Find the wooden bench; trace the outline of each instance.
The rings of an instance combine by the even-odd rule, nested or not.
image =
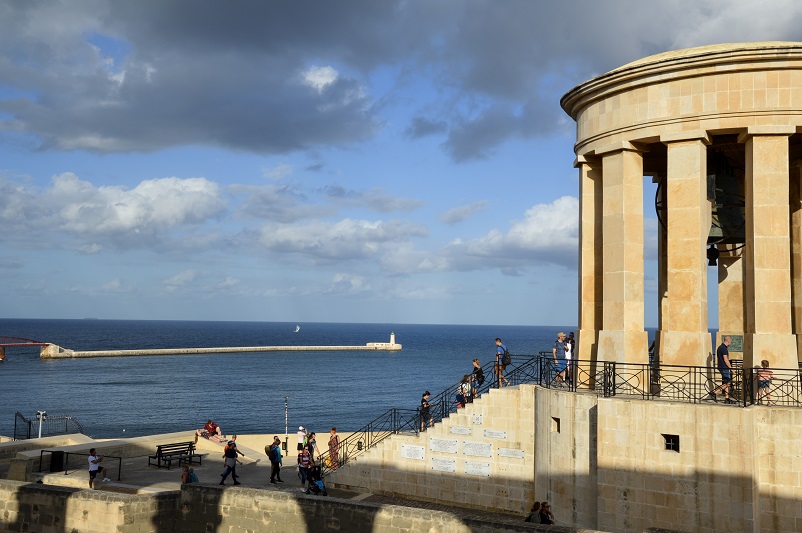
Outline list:
[[[177,460],[180,466],[184,462],[192,464],[195,459],[200,466],[204,454],[196,454],[195,442],[182,442],[178,443],[173,443],[158,445],[155,455],[149,455],[148,466],[155,464],[158,467],[166,466],[170,470],[172,461]]]

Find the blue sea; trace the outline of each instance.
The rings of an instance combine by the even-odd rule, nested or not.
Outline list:
[[[52,343],[78,351],[128,349],[280,345],[363,345],[369,342],[388,342],[392,331],[403,351],[309,352],[275,352],[42,360],[38,348],[6,348],[6,361],[1,364],[0,435],[12,436],[16,411],[32,419],[37,411],[77,417],[87,434],[95,438],[129,437],[200,428],[209,417],[219,423],[226,434],[285,432],[285,396],[288,403],[289,432],[301,425],[321,433],[336,425],[340,431],[354,431],[392,407],[417,408],[424,389],[436,394],[469,373],[475,356],[483,364],[495,358],[495,338],[500,336],[513,354],[532,354],[549,349],[557,331],[576,330],[571,326],[511,326],[303,323],[296,334],[296,323],[248,322],[73,320],[0,319],[0,336],[13,336]]]

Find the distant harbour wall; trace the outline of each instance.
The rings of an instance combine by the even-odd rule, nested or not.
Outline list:
[[[262,346],[240,347],[207,347],[185,348],[151,349],[119,350],[91,351],[76,351],[62,348],[52,344],[43,348],[40,353],[40,358],[79,358],[169,355],[203,354],[218,353],[271,352],[300,351],[398,351],[402,350],[402,345],[393,343],[368,343],[367,345],[357,346]]]

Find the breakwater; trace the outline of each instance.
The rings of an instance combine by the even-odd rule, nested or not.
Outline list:
[[[41,349],[40,358],[80,358],[167,355],[203,354],[220,353],[270,352],[327,351],[398,351],[402,350],[402,345],[395,342],[395,334],[391,333],[389,342],[376,342],[355,346],[259,346],[237,347],[204,347],[182,348],[135,349],[123,350],[77,351],[63,348],[54,344],[49,344]]]

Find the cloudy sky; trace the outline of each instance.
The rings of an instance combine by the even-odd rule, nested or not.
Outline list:
[[[792,1],[538,1],[508,0],[218,1],[4,0],[0,5],[0,286],[4,317],[233,320],[572,325],[577,317],[577,172],[572,168],[574,124],[559,108],[559,97],[579,83],[641,57],[673,49],[735,41],[802,40],[802,4]],[[647,267],[647,290],[654,301],[654,281]],[[656,313],[650,303],[646,323],[654,326]]]

